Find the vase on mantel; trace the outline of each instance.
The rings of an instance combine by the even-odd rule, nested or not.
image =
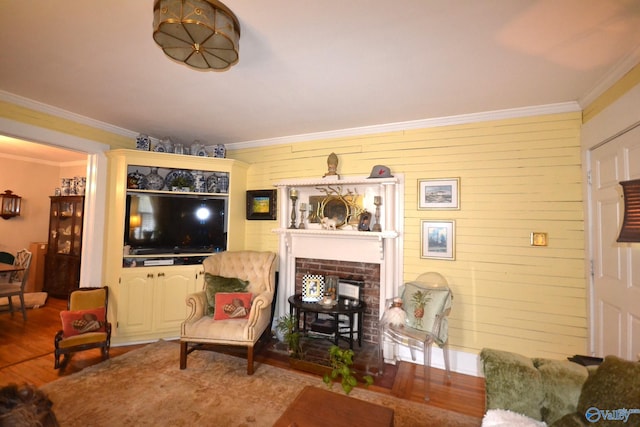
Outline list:
[[[162,190],[164,186],[164,178],[158,174],[158,167],[152,167],[150,173],[145,177],[147,182],[147,189],[152,190]]]

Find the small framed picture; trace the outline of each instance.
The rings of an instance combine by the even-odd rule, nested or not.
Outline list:
[[[421,258],[451,260],[455,260],[455,221],[450,220],[444,221],[421,220]]]
[[[246,193],[246,220],[276,220],[276,215],[277,193],[275,189],[273,190],[248,190]]]
[[[302,283],[302,301],[307,302],[317,302],[323,299],[324,293],[324,275],[316,275],[308,274],[303,276]]]
[[[442,179],[422,179],[418,180],[418,209],[426,210],[429,209],[454,210],[460,209],[460,191],[459,193],[460,178],[444,178]]]

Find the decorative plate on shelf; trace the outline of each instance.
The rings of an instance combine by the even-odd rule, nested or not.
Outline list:
[[[302,285],[302,301],[307,302],[317,302],[322,300],[324,295],[324,275],[316,275],[308,274],[303,276]]]
[[[146,177],[137,171],[132,172],[127,175],[127,189],[140,189],[142,190],[147,189],[147,184]]]
[[[214,193],[218,192],[218,177],[213,174],[206,179],[206,185],[208,194],[209,193]]]
[[[185,170],[181,170],[177,169],[172,171],[168,173],[165,179],[165,184],[168,189],[170,189],[173,187],[189,187],[193,191],[194,186],[195,182],[193,175],[189,171]]]

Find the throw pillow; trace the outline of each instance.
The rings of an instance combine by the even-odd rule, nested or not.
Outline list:
[[[505,409],[525,415],[538,421],[542,420],[540,408],[544,397],[540,372],[535,367],[531,359],[516,353],[484,348],[479,355],[483,365],[485,378],[486,404],[486,409]]]
[[[410,282],[405,284],[402,296],[403,307],[406,313],[405,324],[410,327],[416,329],[429,332],[433,332],[434,324],[436,320],[436,315],[441,313],[451,304],[451,294],[448,288],[434,288],[426,289],[416,284]],[[448,330],[446,322],[444,320],[441,325],[441,330],[437,337],[438,344],[442,345],[447,339]]]
[[[515,412],[501,409],[490,409],[485,414],[482,420],[482,427],[547,427],[547,423],[543,421],[538,421]]]
[[[584,383],[578,404],[577,413],[585,421],[584,425],[595,425],[599,427],[620,426],[624,425],[631,426],[640,426],[640,414],[627,412],[631,409],[640,409],[640,366],[640,362],[629,361],[613,356],[607,356],[604,361],[592,375]],[[628,419],[623,418],[628,415]]]
[[[61,311],[60,315],[62,322],[63,333],[65,337],[68,337],[89,332],[105,332],[105,319],[106,319],[104,306],[99,308],[86,310],[68,311]]]
[[[207,315],[213,316],[215,312],[215,295],[219,292],[245,292],[250,282],[236,278],[229,278],[221,276],[213,275],[209,273],[205,273],[205,292],[208,306],[207,309]]]
[[[252,294],[247,292],[237,293],[228,293],[218,292],[215,296],[216,304],[215,309],[214,320],[239,319],[248,318],[251,306]]]
[[[541,374],[542,386],[544,393],[544,399],[541,411],[543,420],[551,424],[569,413],[575,413],[583,385],[588,377],[588,371],[586,367],[566,360],[555,360],[540,358],[534,358],[533,363]]]

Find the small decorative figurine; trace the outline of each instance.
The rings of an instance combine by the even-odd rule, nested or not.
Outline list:
[[[324,216],[321,220],[321,225],[323,229],[330,230],[336,230],[337,228],[337,223],[336,219],[325,217]]]
[[[339,174],[337,173],[338,159],[337,155],[333,152],[328,156],[327,161],[328,171],[323,176],[323,178],[331,177],[339,179]]]

